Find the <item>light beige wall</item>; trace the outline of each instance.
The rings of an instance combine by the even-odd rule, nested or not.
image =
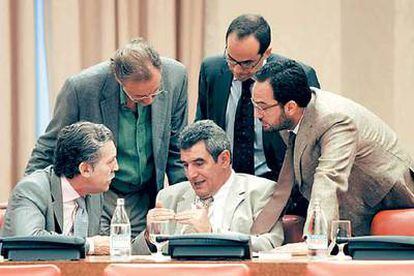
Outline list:
[[[314,67],[317,72],[322,88],[356,100],[373,111],[386,121],[397,133],[413,157],[414,155],[414,146],[411,121],[414,116],[414,95],[413,91],[414,83],[414,18],[411,14],[414,10],[414,1],[408,0],[295,0],[291,1],[273,0],[265,0],[251,1],[247,0],[231,1],[209,0],[207,3],[205,43],[205,56],[223,52],[225,31],[231,20],[243,13],[260,13],[267,19],[272,28],[272,46],[274,52],[302,61]]]

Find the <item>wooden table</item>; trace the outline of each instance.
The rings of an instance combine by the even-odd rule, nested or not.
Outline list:
[[[0,265],[44,264],[45,263],[57,265],[61,270],[63,276],[81,276],[85,275],[90,276],[102,276],[105,268],[111,263],[115,263],[107,256],[89,256],[85,260],[75,261],[49,261],[27,262],[16,262],[8,261],[0,262]],[[305,271],[307,262],[307,258],[294,258],[289,260],[262,260],[254,259],[250,261],[240,261],[240,263],[246,264],[251,270],[252,275],[262,276],[273,275],[303,275]],[[212,263],[234,263],[231,261],[179,261],[173,260],[164,263],[205,263],[203,264]],[[155,263],[147,259],[140,259],[137,255],[136,258],[128,263]]]

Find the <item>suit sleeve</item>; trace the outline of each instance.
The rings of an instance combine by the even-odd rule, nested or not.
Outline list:
[[[70,79],[66,81],[57,98],[52,119],[49,124],[44,134],[40,136],[33,150],[25,170],[25,175],[29,174],[38,169],[42,169],[53,163],[53,157],[57,136],[60,129],[77,121],[78,117],[78,100],[72,83]]]
[[[183,167],[180,161],[180,153],[178,143],[178,138],[180,133],[187,124],[188,122],[188,80],[187,73],[184,69],[181,85],[175,89],[174,94],[174,104],[172,110],[171,128],[171,132],[169,146],[169,151],[167,165],[167,170],[166,170],[169,182],[169,183],[173,184],[185,180],[185,176]]]
[[[208,93],[207,88],[207,83],[204,63],[203,62],[200,68],[198,87],[198,95],[197,108],[196,112],[195,121],[206,119],[208,118],[207,109],[207,97]]]
[[[355,159],[358,140],[357,128],[351,118],[345,116],[332,114],[326,118],[325,122],[334,122],[325,127],[320,128],[325,130],[320,136],[318,143],[320,147],[320,155],[318,159],[318,164],[314,173],[314,180],[311,191],[308,215],[311,213],[312,203],[317,198],[321,200],[321,206],[325,214],[329,230],[331,221],[339,218],[339,204],[337,194],[337,190],[348,191],[348,179]],[[304,226],[304,233],[306,236],[309,223],[309,215]]]
[[[267,251],[272,249],[278,246],[281,246],[284,240],[284,234],[281,220],[279,220],[268,233],[260,234],[262,235],[251,235],[252,250],[256,252],[261,251]],[[253,202],[255,206],[254,209],[254,220],[262,210],[266,203],[271,199],[274,189],[277,188],[276,183],[273,182],[273,185],[266,185],[264,189],[262,189],[258,198],[253,198]]]

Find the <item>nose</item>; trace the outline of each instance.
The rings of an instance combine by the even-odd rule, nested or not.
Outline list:
[[[119,166],[116,158],[115,161],[115,162],[113,170],[116,171],[120,170],[119,169]]]
[[[243,72],[245,70],[238,64],[237,64],[233,67],[234,73],[235,74],[239,74]]]
[[[187,178],[190,180],[195,179],[198,175],[198,170],[194,167],[192,165],[188,165],[187,169],[186,170]]]
[[[257,119],[261,119],[263,116],[262,112],[261,112],[256,108],[254,108],[254,117],[259,118]]]

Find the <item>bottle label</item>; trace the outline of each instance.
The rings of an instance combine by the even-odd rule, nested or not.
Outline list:
[[[328,247],[328,243],[327,236],[325,235],[308,235],[306,242],[307,242],[308,248],[309,249],[327,249]]]

